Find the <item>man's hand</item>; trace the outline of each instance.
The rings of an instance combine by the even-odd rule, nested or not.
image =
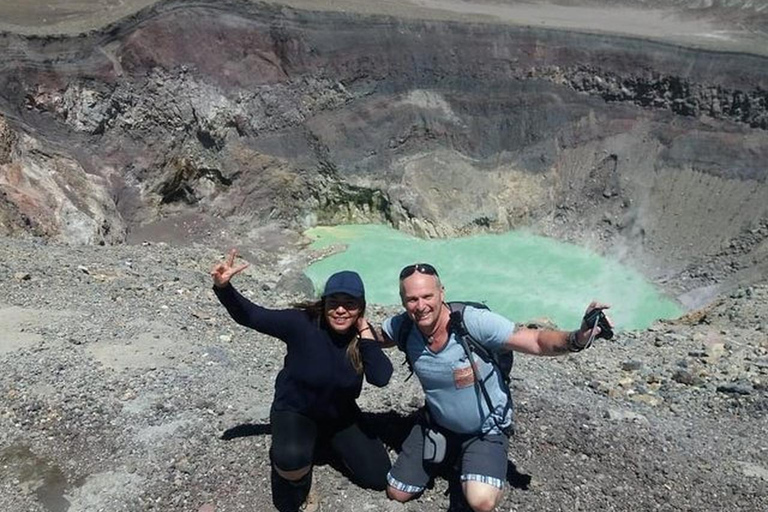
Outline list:
[[[211,269],[211,274],[215,286],[219,288],[225,288],[229,283],[231,278],[245,269],[250,265],[246,262],[235,267],[234,262],[238,252],[234,248],[229,251],[227,258],[224,261],[217,264]]]
[[[580,349],[588,347],[601,332],[601,328],[597,325],[588,325],[583,319],[580,327],[576,332],[575,346]],[[603,311],[611,307],[609,305],[593,301],[590,303],[585,312],[585,317],[595,310]],[[606,319],[611,328],[613,328],[613,324],[610,318],[606,315]]]

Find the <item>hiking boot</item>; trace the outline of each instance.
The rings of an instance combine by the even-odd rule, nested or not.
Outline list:
[[[300,510],[317,510],[316,508],[312,509],[306,509],[304,508],[308,495],[311,490],[312,477],[309,473],[297,481],[292,481],[282,478],[273,467],[271,473],[272,495],[273,504],[279,512],[297,512]]]
[[[320,510],[320,497],[315,484],[315,480],[313,475],[310,489],[308,493],[304,502],[300,507],[300,512],[316,512]]]

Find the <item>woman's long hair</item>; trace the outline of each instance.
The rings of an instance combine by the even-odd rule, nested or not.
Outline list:
[[[325,313],[325,299],[317,299],[319,300],[295,303],[292,307],[304,311],[313,321],[317,322],[318,327],[327,330],[332,330],[327,323]],[[347,345],[346,354],[353,368],[359,376],[363,371],[363,364],[359,346],[359,337],[356,332],[352,337],[351,341]],[[361,307],[359,315],[364,315],[366,302],[362,301]],[[354,331],[356,327],[354,324],[350,329]]]

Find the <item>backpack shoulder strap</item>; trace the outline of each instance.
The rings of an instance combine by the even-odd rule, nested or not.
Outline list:
[[[495,360],[495,355],[475,339],[469,331],[464,320],[464,311],[468,305],[477,309],[489,309],[486,305],[475,302],[455,302],[448,302],[448,304],[451,314],[451,327],[457,335],[465,338],[474,351],[478,352],[481,357],[486,360],[490,359]]]
[[[413,322],[410,317],[406,313],[401,315],[402,320],[396,334],[396,339],[394,340],[399,350],[406,352],[406,346],[408,338],[413,327]]]
[[[479,394],[485,401],[489,411],[494,410],[494,404],[490,397],[483,380],[478,377],[476,368],[472,361],[471,353],[475,353],[483,360],[491,364],[494,373],[501,376],[503,383],[508,384],[504,373],[501,368],[496,354],[489,350],[475,339],[468,331],[465,324],[463,314],[466,307],[468,305],[482,309],[488,309],[486,305],[475,303],[468,303],[452,302],[448,304],[451,311],[450,327],[455,333],[458,340],[469,359],[470,363],[475,379],[475,387]],[[504,385],[503,390],[507,398],[505,405],[505,416],[507,410],[511,409],[512,405],[511,394],[508,385]],[[506,430],[497,422],[497,427],[502,431]]]
[[[398,349],[404,353],[405,359],[404,363],[407,364],[410,373],[405,380],[410,379],[413,375],[413,364],[409,357],[406,347],[407,341],[413,327],[413,320],[406,314],[401,314],[402,320],[396,334],[395,342]]]
[[[482,303],[466,301],[462,302],[448,302],[451,313],[451,327],[457,335],[463,338],[469,346],[481,359],[492,364],[501,375],[504,382],[508,385],[510,381],[510,374],[513,363],[514,356],[511,351],[498,354],[490,350],[480,343],[476,339],[469,331],[464,320],[464,311],[468,305],[477,309],[482,309],[489,310],[488,306]]]

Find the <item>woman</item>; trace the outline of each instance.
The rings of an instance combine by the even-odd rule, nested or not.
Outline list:
[[[271,451],[273,504],[280,510],[297,510],[307,498],[311,484],[314,451],[318,445],[327,446],[349,470],[351,480],[363,487],[384,491],[390,462],[387,452],[380,440],[366,432],[360,422],[361,414],[356,402],[361,390],[363,375],[369,383],[381,387],[388,383],[393,370],[391,363],[374,338],[375,334],[365,318],[365,299],[363,282],[357,273],[350,271],[337,272],[328,279],[320,301],[295,305],[293,309],[271,310],[254,304],[237,292],[229,282],[232,277],[247,268],[247,264],[234,265],[236,252],[233,248],[225,261],[215,265],[211,272],[216,295],[236,322],[285,341],[287,348],[284,364],[276,379],[274,399],[270,414],[272,441]],[[313,509],[305,503],[306,510]]]

